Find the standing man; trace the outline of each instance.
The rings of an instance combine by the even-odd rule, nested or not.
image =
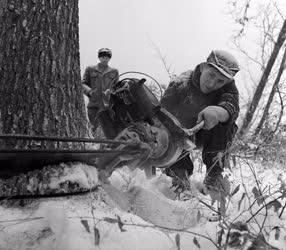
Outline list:
[[[221,186],[222,173],[225,165],[227,154],[227,150],[233,139],[237,129],[235,122],[239,113],[239,94],[235,84],[234,77],[239,70],[239,66],[237,60],[228,52],[221,50],[214,50],[210,54],[205,62],[201,63],[193,70],[188,71],[182,74],[170,83],[161,101],[161,105],[174,115],[182,124],[185,128],[191,128],[201,121],[204,121],[204,128],[195,135],[195,143],[198,147],[202,147],[202,158],[207,170],[204,182],[205,187],[209,190],[219,190]],[[189,183],[189,177],[193,172],[193,164],[188,154],[166,170],[166,174],[173,178],[173,185],[184,189]]]
[[[110,95],[110,89],[114,83],[118,81],[119,75],[118,70],[114,68],[110,68],[108,64],[112,56],[111,50],[107,48],[101,48],[98,52],[99,63],[94,66],[88,66],[85,71],[82,82],[83,90],[84,94],[89,97],[88,110],[88,117],[91,124],[94,134],[99,124],[98,116],[100,111],[108,108]]]

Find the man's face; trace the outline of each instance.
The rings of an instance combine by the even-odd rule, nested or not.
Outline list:
[[[207,64],[204,64],[202,68],[200,80],[200,88],[203,93],[207,94],[212,92],[222,87],[229,82],[229,79],[221,73],[215,68]]]
[[[103,57],[99,57],[99,59],[100,63],[104,64],[108,64],[108,63],[110,60],[111,59],[107,56],[101,56]]]

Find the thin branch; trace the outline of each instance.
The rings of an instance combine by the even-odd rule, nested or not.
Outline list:
[[[249,223],[262,209],[266,208],[267,211],[267,206],[268,206],[276,201],[281,198],[283,198],[283,195],[278,196],[280,197],[275,198],[275,199],[270,201],[267,203],[265,203],[265,205],[259,208],[246,222],[247,223]]]
[[[215,242],[215,241],[208,237],[202,234],[198,233],[183,229],[177,229],[166,227],[154,225],[149,225],[138,223],[133,224],[129,223],[124,223],[124,226],[136,226],[146,228],[160,229],[172,231],[177,232],[187,233],[196,236],[198,236],[205,239],[209,240],[211,242],[218,248],[218,246]]]
[[[263,64],[253,57],[252,58],[249,54],[249,52],[248,52],[242,48],[238,41],[235,39],[234,41],[234,45],[238,48],[241,53],[242,53],[249,59],[260,66],[260,67],[263,71],[265,67]]]
[[[168,74],[169,77],[171,81],[173,74],[172,72],[171,74],[171,66],[173,65],[169,64],[168,66],[167,60],[165,55],[164,57],[160,49],[150,37],[149,39],[151,44],[155,50],[159,58],[163,64],[164,68]]]
[[[280,16],[282,20],[282,21],[286,19],[285,18],[284,16],[278,7],[276,2],[273,3],[273,4],[276,9],[277,12]]]
[[[244,188],[245,193],[248,200],[249,204],[251,203],[251,199],[247,189],[246,185],[244,181],[244,178],[242,174],[242,169],[240,165],[240,175],[242,180],[242,184]],[[253,215],[252,207],[250,205],[249,210],[251,215]],[[247,165],[249,165],[248,161],[245,161]],[[255,217],[254,218],[255,220],[257,224],[258,224],[258,223]]]
[[[280,123],[284,113],[284,107],[285,107],[283,99],[280,91],[279,86],[277,86],[277,92],[279,96],[281,108],[279,118],[276,124],[276,126],[273,132],[274,135],[278,129]]]
[[[280,220],[282,216],[282,214],[283,214],[286,207],[286,201],[279,215]]]

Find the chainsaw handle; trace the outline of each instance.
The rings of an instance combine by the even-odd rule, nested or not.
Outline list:
[[[188,129],[184,129],[184,130],[187,135],[187,136],[191,136],[195,134],[204,127],[204,121],[202,121],[196,125],[192,128]]]

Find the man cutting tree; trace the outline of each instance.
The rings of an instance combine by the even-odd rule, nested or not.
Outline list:
[[[195,136],[194,141],[197,146],[202,148],[202,158],[207,170],[204,182],[205,187],[209,190],[219,190],[221,186],[222,174],[227,158],[227,151],[232,142],[237,129],[235,122],[239,113],[239,94],[235,84],[234,77],[239,70],[239,66],[237,60],[228,52],[221,50],[214,50],[210,54],[205,62],[199,64],[192,70],[185,72],[171,82],[165,92],[160,104],[174,115],[180,121],[184,127],[189,128],[194,127],[198,122],[204,121],[204,127]],[[184,189],[189,185],[189,177],[193,172],[193,163],[187,154],[166,170],[166,174],[172,177],[174,186]]]

